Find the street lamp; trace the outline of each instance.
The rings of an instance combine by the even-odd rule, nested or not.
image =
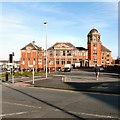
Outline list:
[[[14,83],[14,61],[13,56],[15,55],[13,51],[12,54],[12,83]]]
[[[47,77],[47,60],[48,62],[47,57],[47,22],[44,22],[44,24],[46,27],[46,79]]]

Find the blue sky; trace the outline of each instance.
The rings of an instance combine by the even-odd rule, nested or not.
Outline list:
[[[48,48],[57,42],[70,42],[77,47],[81,46],[87,48],[87,35],[89,31],[93,28],[96,28],[99,32],[101,34],[101,38],[102,44],[112,51],[112,54],[113,58],[117,58],[118,54],[118,3],[116,2],[2,2],[1,5],[2,13],[0,17],[0,24],[2,28],[1,34],[0,49],[0,60],[6,59],[6,61],[9,57],[9,54],[13,52],[15,53],[15,60],[19,60],[20,58],[20,49],[34,40],[37,45],[43,47],[45,50],[45,28],[44,21],[48,22],[47,26],[48,30],[47,32],[48,38]]]

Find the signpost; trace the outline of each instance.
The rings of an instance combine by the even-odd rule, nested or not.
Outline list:
[[[34,66],[33,68],[33,85],[34,83]]]
[[[34,84],[34,69],[33,65],[29,65],[29,67],[33,68],[33,72],[32,70],[33,75],[33,79],[32,84]]]

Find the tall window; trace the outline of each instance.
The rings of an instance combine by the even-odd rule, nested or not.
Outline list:
[[[67,56],[71,56],[71,51],[69,50],[67,50]]]
[[[82,52],[80,52],[80,56],[82,56]]]
[[[94,64],[97,64],[97,58],[94,58],[94,62],[93,60]]]
[[[25,62],[25,58],[22,59],[22,63],[24,66]]]
[[[60,50],[56,50],[56,56],[60,56]]]
[[[73,51],[73,56],[76,56],[76,51]]]
[[[28,58],[28,65],[30,65],[30,58]]]
[[[38,64],[41,65],[42,65],[42,59],[40,57],[38,60]]]
[[[86,53],[84,52],[82,52],[82,56],[86,56]]]
[[[65,50],[63,50],[63,56],[65,56]]]
[[[56,64],[59,64],[59,60],[56,60]]]
[[[34,57],[33,64],[34,66],[35,64],[35,59]]]
[[[95,50],[93,50],[93,54],[94,56],[97,55],[97,51]]]
[[[48,62],[52,65],[54,64],[54,60],[52,59]]]
[[[51,57],[53,55],[53,51],[50,51],[49,55],[50,54]]]
[[[65,63],[65,59],[62,59],[61,64],[64,65]]]
[[[111,56],[109,55],[111,54],[107,53],[107,57]]]

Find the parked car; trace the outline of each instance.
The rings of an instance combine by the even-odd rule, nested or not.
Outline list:
[[[60,72],[61,71],[61,67],[57,67],[56,70]]]
[[[72,70],[69,68],[62,68],[61,71],[64,72],[70,72]]]
[[[106,70],[102,67],[100,67],[100,71],[102,72]]]

